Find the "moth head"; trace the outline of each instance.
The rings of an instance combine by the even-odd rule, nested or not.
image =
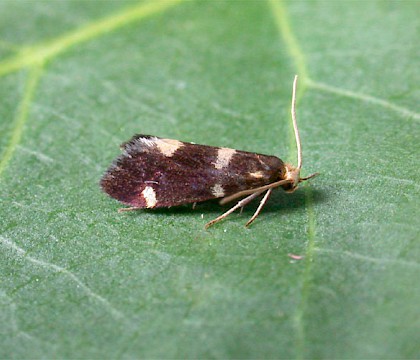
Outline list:
[[[294,192],[297,188],[300,181],[300,169],[289,164],[285,164],[285,166],[286,172],[284,176],[284,180],[290,181],[289,182],[283,185],[283,189],[287,192]]]
[[[300,183],[314,177],[318,175],[320,173],[314,173],[306,177],[300,177],[300,168],[289,164],[285,164],[286,174],[285,172],[284,180],[290,181],[286,184],[282,185],[282,186],[285,191],[290,193],[295,191],[298,187]]]

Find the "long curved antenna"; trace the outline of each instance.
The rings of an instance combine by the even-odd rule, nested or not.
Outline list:
[[[296,114],[296,95],[297,85],[298,75],[295,75],[294,82],[293,81],[292,101],[291,112],[294,130],[297,148],[298,164],[296,169],[300,170],[302,166],[302,153],[301,144],[298,127],[297,125]]]

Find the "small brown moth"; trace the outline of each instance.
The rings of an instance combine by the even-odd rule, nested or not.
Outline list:
[[[225,204],[236,199],[245,197],[229,210],[205,225],[206,228],[220,221],[239,208],[242,208],[258,196],[265,193],[255,213],[246,224],[247,227],[254,221],[267,201],[274,188],[281,187],[287,192],[294,192],[300,183],[317,175],[317,173],[301,179],[302,156],[301,143],[296,118],[296,98],[297,76],[294,77],[291,112],[297,147],[298,161],[297,167],[285,163],[277,157],[225,148],[201,145],[146,135],[136,135],[129,141],[121,145],[124,154],[117,158],[104,175],[100,183],[103,190],[112,197],[132,207],[120,209],[120,211],[127,211],[148,208],[168,207],[203,201],[216,198],[222,198],[219,204]]]

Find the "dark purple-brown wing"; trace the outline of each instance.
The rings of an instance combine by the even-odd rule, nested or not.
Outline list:
[[[273,182],[282,179],[285,171],[283,162],[277,157],[223,148],[200,145],[145,135],[137,135],[122,145],[123,154],[117,158],[104,175],[100,183],[103,190],[111,196],[125,204],[140,208],[168,207],[227,196],[246,189],[256,188]]]

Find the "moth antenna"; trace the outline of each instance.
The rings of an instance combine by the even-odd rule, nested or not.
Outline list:
[[[298,162],[297,168],[300,172],[302,165],[302,153],[300,137],[296,118],[296,99],[297,85],[298,75],[295,75],[293,84],[292,99],[291,113],[292,117],[293,125],[295,136],[297,148],[297,152]]]

